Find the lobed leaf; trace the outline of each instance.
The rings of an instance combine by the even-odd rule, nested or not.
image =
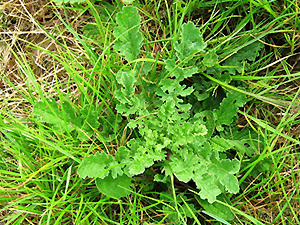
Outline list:
[[[219,131],[223,130],[222,125],[230,125],[233,121],[233,117],[237,115],[237,111],[239,107],[244,106],[247,101],[245,94],[237,92],[228,92],[226,96],[221,103],[219,109],[217,109],[213,110],[214,116],[216,123],[217,128]]]
[[[140,51],[142,44],[143,38],[141,32],[139,32],[140,24],[140,17],[136,8],[131,6],[125,6],[122,11],[118,13],[116,17],[116,21],[118,25],[114,30],[113,35],[117,38],[114,45],[114,49],[120,53],[128,61],[132,61],[136,59]]]
[[[235,54],[225,60],[224,65],[229,67],[225,69],[235,76],[237,70],[238,73],[242,73],[243,70],[247,70],[251,67],[247,61],[254,61],[255,59],[259,54],[259,52],[264,46],[261,42],[257,41],[241,49]]]
[[[188,23],[184,24],[183,25],[180,39],[181,41],[180,43],[176,42],[174,47],[177,53],[176,54],[178,58],[182,61],[186,60],[185,61],[185,63],[188,63],[188,57],[200,51],[204,51],[207,45],[204,41],[200,33],[199,29],[195,26],[193,22],[189,21]]]
[[[125,103],[130,102],[130,100],[133,96],[134,92],[134,85],[136,81],[135,72],[136,71],[132,71],[130,72],[118,72],[116,78],[117,82],[122,86],[121,90],[118,92],[116,92],[116,97],[120,102]]]
[[[228,192],[235,193],[239,192],[239,185],[237,179],[234,175],[238,172],[240,168],[240,164],[238,160],[234,159],[235,160],[224,159],[220,160],[217,152],[211,152],[207,145],[203,150],[207,150],[205,154],[194,154],[186,149],[181,149],[179,153],[180,157],[173,155],[171,155],[169,164],[172,170],[175,175],[179,180],[188,183],[191,179],[195,182],[197,186],[200,190],[199,194],[202,199],[207,199],[211,203],[215,201],[218,195],[222,193],[222,189],[225,188]]]
[[[216,197],[222,193],[219,187],[217,186],[215,177],[208,175],[210,174],[204,173],[206,174],[194,176],[196,177],[193,179],[197,186],[200,190],[199,194],[202,199],[207,199],[209,203],[212,203],[216,201]]]
[[[112,166],[113,166],[113,157],[103,152],[99,153],[98,151],[96,154],[88,157],[84,158],[79,167],[77,171],[78,174],[80,178],[90,177],[91,178],[104,178],[109,174],[109,170],[106,169]]]

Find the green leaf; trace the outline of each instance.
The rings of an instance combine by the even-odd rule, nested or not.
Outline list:
[[[91,178],[102,178],[106,177],[109,173],[109,169],[108,171],[107,169],[115,164],[112,156],[102,152],[101,153],[97,152],[96,154],[88,157],[84,158],[79,167],[77,171],[78,174],[80,178],[90,177]]]
[[[238,73],[242,73],[243,70],[247,70],[251,67],[247,61],[254,61],[257,56],[259,56],[259,52],[264,46],[261,42],[257,41],[241,49],[235,54],[225,60],[224,65],[229,67],[225,69],[235,76],[237,70]]]
[[[202,199],[207,199],[209,203],[212,203],[216,201],[216,195],[217,197],[220,193],[221,195],[221,190],[219,188],[216,184],[216,182],[215,178],[207,174],[205,174],[201,176],[199,176],[196,174],[193,180],[194,180],[197,186],[200,190],[199,194]]]
[[[66,131],[70,132],[74,130],[75,130],[75,126],[80,127],[82,122],[82,119],[76,115],[75,109],[71,106],[69,102],[63,101],[61,101],[61,105],[58,104],[55,100],[51,98],[51,99],[48,100],[48,104],[44,102],[37,102],[34,106],[33,113],[35,116],[37,121],[40,122],[45,122],[52,125],[54,130],[59,131],[57,132],[65,133]],[[60,111],[59,106],[61,106],[61,110]]]
[[[160,118],[165,117],[166,119],[172,115],[175,111],[176,110],[175,107],[175,103],[171,97],[168,97],[165,101],[163,105],[162,105],[160,110],[159,113]]]
[[[119,100],[124,103],[129,102],[132,97],[132,96],[134,93],[134,85],[136,81],[136,78],[135,71],[132,71],[128,72],[118,72],[116,78],[117,82],[122,85],[121,94],[122,92],[123,96],[119,96],[119,92],[116,96],[118,99]]]
[[[183,109],[180,107],[190,106],[192,105],[187,104],[179,104],[184,101],[182,100],[183,99],[178,97],[184,97],[189,95],[194,91],[193,87],[190,87],[186,88],[186,85],[180,84],[180,82],[196,73],[197,73],[197,67],[189,68],[178,68],[175,64],[175,60],[173,59],[169,59],[165,61],[166,67],[166,68],[171,74],[170,76],[176,78],[174,79],[168,79],[170,78],[165,79],[160,82],[160,90],[159,88],[156,94],[161,97],[161,101],[165,101],[170,98],[174,100],[177,107],[181,109],[178,110],[188,111]]]
[[[189,21],[188,23],[182,25],[182,30],[180,40],[181,40],[180,45],[177,41],[175,44],[175,47],[174,47],[177,52],[176,55],[182,62],[184,59],[186,64],[190,60],[186,60],[188,57],[200,51],[204,51],[207,45],[203,40],[203,39],[200,33],[199,29],[197,29],[193,22]]]
[[[224,98],[220,105],[219,109],[216,109],[213,111],[215,120],[216,122],[217,128],[219,131],[223,130],[222,125],[230,125],[233,121],[234,116],[236,116],[239,107],[244,106],[247,101],[246,95],[242,93],[238,92],[228,92],[226,98]]]
[[[118,26],[114,30],[113,35],[117,38],[115,42],[114,49],[120,53],[128,61],[132,61],[136,59],[140,51],[142,44],[143,38],[141,32],[139,32],[140,24],[140,17],[136,8],[131,6],[125,6],[122,11],[117,14],[116,19]]]
[[[123,116],[128,116],[140,111],[144,108],[146,100],[145,99],[144,95],[136,95],[134,94],[135,88],[135,84],[137,79],[135,70],[131,70],[133,71],[125,72],[118,72],[116,79],[118,83],[122,85],[122,86],[121,90],[116,90],[115,94],[115,98],[120,102],[116,107],[118,113],[125,115]]]
[[[153,165],[154,164],[153,159],[145,154],[141,154],[139,155],[135,155],[135,159],[129,166],[129,171],[131,175],[135,175],[142,174],[145,170],[147,168]]]
[[[226,190],[232,193],[236,193],[239,191],[239,187],[237,179],[233,174],[238,173],[240,166],[239,161],[235,159],[231,160],[227,159],[219,160],[216,151],[214,154],[210,154],[210,150],[206,152],[211,155],[206,158],[201,158],[206,154],[199,156],[194,154],[190,152],[186,149],[181,149],[178,155],[172,154],[170,157],[170,162],[169,164],[173,172],[178,179],[183,182],[188,182],[192,179],[200,190],[199,194],[202,199],[207,199],[211,203],[215,201],[217,196],[222,193],[221,189],[221,185],[225,187]],[[209,146],[207,146],[203,149],[205,149]]]
[[[191,154],[187,154],[185,155],[186,159],[185,160],[181,159],[178,158],[173,155],[171,155],[170,160],[170,165],[174,173],[179,180],[186,183],[190,181],[193,178],[195,169],[196,170],[199,170],[199,167],[205,167],[201,169],[204,170],[207,168],[203,165],[199,165],[199,162],[197,157],[194,156],[196,155]]]
[[[220,182],[226,189],[228,191],[232,193],[237,193],[239,190],[239,186],[237,178],[232,174],[234,174],[238,172],[240,168],[240,164],[238,160],[236,159],[231,160],[227,159],[220,160],[220,161],[213,157],[212,156],[211,161],[213,163],[209,164],[208,172],[216,176]]]
[[[117,111],[125,116],[133,115],[140,111],[144,106],[145,105],[145,101],[142,95],[136,95],[132,98],[131,99],[127,99],[128,101],[128,103],[122,104],[118,104],[116,107]]]
[[[114,197],[115,198],[119,198],[124,197],[130,194],[131,193],[130,189],[131,191],[132,182],[131,184],[132,179],[125,175],[121,176],[119,176],[116,178],[115,179],[110,176],[108,176],[103,179],[97,178],[96,181],[96,185],[99,191],[108,196]]]
[[[84,132],[84,133],[79,131],[79,138],[81,138],[82,140],[86,140],[90,139],[85,135],[91,136],[94,134],[94,130],[96,130],[98,129],[100,125],[99,120],[99,115],[98,111],[96,107],[92,105],[85,105],[79,112],[81,115],[83,125],[78,125]]]
[[[212,137],[210,141],[211,145],[211,148],[220,152],[224,152],[233,147],[234,147],[234,144],[228,140],[227,140],[216,135],[217,136]]]

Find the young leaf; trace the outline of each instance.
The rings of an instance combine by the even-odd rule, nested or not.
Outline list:
[[[116,93],[116,97],[120,102],[124,103],[128,103],[132,97],[134,93],[134,85],[136,81],[135,71],[130,71],[132,72],[118,72],[117,76],[116,77],[117,82],[123,86],[121,89],[121,92],[117,91]]]
[[[142,44],[143,39],[142,35],[139,31],[140,25],[140,17],[136,8],[131,6],[127,6],[122,9],[124,10],[117,14],[116,19],[118,26],[114,30],[113,34],[117,39],[115,42],[114,49],[120,53],[128,61],[132,61],[136,59],[140,51]]]

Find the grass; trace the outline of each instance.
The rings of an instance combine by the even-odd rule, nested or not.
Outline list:
[[[126,120],[115,116],[116,100],[113,95],[117,87],[115,79],[117,71],[127,66],[129,62],[122,61],[113,49],[114,40],[112,33],[116,25],[114,15],[124,7],[121,2],[106,3],[88,1],[82,5],[68,5],[62,8],[46,0],[43,6],[37,1],[13,1],[2,4],[0,17],[1,41],[1,80],[0,137],[1,141],[0,180],[0,221],[6,224],[168,224],[177,219],[177,224],[221,224],[224,220],[202,209],[203,203],[196,193],[192,193],[186,189],[175,190],[174,177],[168,194],[162,185],[151,188],[149,182],[141,182],[128,197],[117,200],[100,194],[92,179],[80,179],[77,174],[78,165],[85,156],[101,151],[113,154],[119,146],[124,144],[131,134],[126,129]],[[299,54],[300,39],[297,1],[228,1],[219,4],[215,1],[144,1],[135,3],[142,17],[141,29],[146,40],[141,54],[146,57],[147,52],[153,53],[155,65],[148,82],[160,80],[164,75],[161,71],[162,58],[175,55],[175,50],[169,47],[178,40],[182,24],[190,20],[197,23],[208,45],[220,53],[219,62],[223,61],[240,49],[259,39],[265,45],[258,58],[249,68],[233,78],[236,85],[243,85],[250,101],[239,112],[240,117],[238,125],[252,127],[263,140],[256,150],[260,153],[255,159],[243,161],[242,168],[238,175],[241,189],[237,195],[228,195],[231,204],[219,201],[219,206],[226,203],[235,216],[231,224],[299,224],[299,131],[300,127],[299,112]],[[55,111],[56,119],[67,129],[64,133],[33,117],[33,106],[40,100],[52,109],[50,98],[55,99],[64,110],[63,102],[68,102],[78,111],[86,106],[85,122],[96,117],[100,124],[83,123],[80,136],[69,130],[67,117],[62,119]],[[232,82],[230,85],[207,75],[225,89],[236,89]],[[93,104],[97,108],[98,115],[91,114]],[[86,24],[94,25],[86,31]],[[90,127],[91,133],[83,132]],[[53,17],[47,19],[47,13]]]

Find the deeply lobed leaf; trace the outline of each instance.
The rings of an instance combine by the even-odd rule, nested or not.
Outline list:
[[[246,103],[247,99],[245,95],[245,94],[237,92],[228,92],[226,98],[225,97],[220,105],[219,109],[215,109],[213,112],[216,123],[217,128],[219,131],[223,130],[222,125],[229,125],[233,122],[233,118],[237,113],[238,108],[242,106]]]

